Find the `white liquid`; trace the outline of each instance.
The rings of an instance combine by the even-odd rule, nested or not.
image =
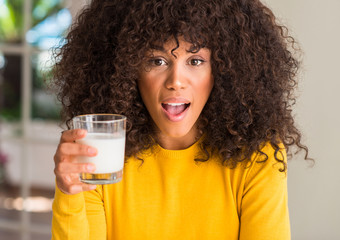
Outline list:
[[[88,157],[82,156],[77,158],[79,162],[90,162],[96,164],[96,171],[93,173],[110,173],[119,171],[123,169],[124,164],[125,142],[125,136],[117,138],[114,134],[98,133],[88,133],[86,137],[77,141],[77,143],[83,144],[97,148],[98,154],[94,157]]]

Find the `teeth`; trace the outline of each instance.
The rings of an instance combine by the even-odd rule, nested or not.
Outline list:
[[[184,103],[165,103],[168,105],[173,106],[178,106],[186,104]]]

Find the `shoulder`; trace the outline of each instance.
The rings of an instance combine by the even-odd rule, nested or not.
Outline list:
[[[247,180],[249,181],[255,178],[267,178],[279,180],[285,179],[287,174],[286,172],[287,168],[287,156],[285,148],[283,144],[281,143],[274,145],[269,142],[265,142],[267,143],[262,144],[258,151],[254,152],[247,167],[248,168],[247,175]]]
[[[284,172],[286,170],[287,158],[286,150],[283,144],[284,143],[275,144],[269,143],[271,142],[265,142],[267,143],[263,143],[260,147],[258,152],[257,150],[253,155],[251,159],[251,162],[256,163],[264,163],[264,165],[269,164],[274,164],[280,172]]]

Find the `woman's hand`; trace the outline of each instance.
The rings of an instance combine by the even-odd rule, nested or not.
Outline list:
[[[55,167],[54,171],[56,176],[56,183],[59,189],[63,192],[67,194],[75,194],[83,191],[94,190],[96,187],[96,185],[92,185],[81,182],[79,178],[79,174],[85,172],[90,173],[95,170],[95,165],[91,163],[77,163],[77,156],[93,156],[97,155],[97,149],[86,145],[75,143],[76,140],[86,137],[86,130],[78,129],[73,130],[68,130],[63,132],[56,152],[54,156]]]

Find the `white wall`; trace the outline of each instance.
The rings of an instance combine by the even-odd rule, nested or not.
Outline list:
[[[315,158],[315,166],[310,169],[301,155],[295,157],[289,163],[288,177],[289,191],[289,206],[290,210],[293,240],[336,240],[340,239],[340,159],[339,155],[340,133],[340,106],[340,73],[340,0],[265,0],[279,18],[290,28],[293,35],[299,42],[304,54],[303,70],[301,74],[298,103],[295,110],[297,122],[304,134],[304,140],[310,150],[311,157]]]

